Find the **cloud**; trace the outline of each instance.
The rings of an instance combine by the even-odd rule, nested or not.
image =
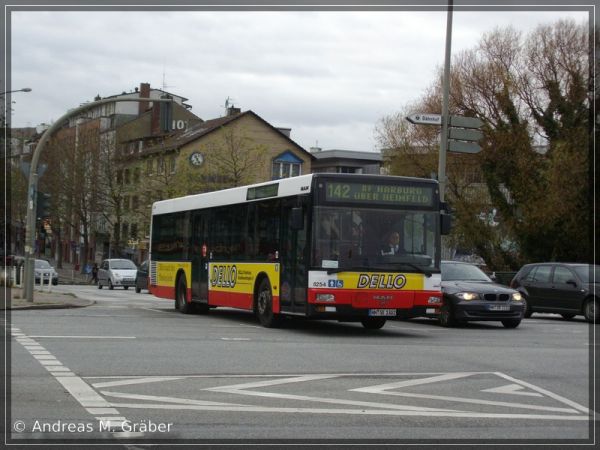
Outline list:
[[[374,149],[373,128],[382,116],[393,113],[414,100],[432,83],[437,68],[443,64],[446,18],[444,11],[278,12],[148,11],[90,12],[83,11],[61,12],[19,11],[12,14],[11,42],[12,86],[33,88],[32,93],[15,95],[13,126],[31,126],[57,119],[69,109],[100,95],[107,96],[133,90],[141,82],[150,82],[153,87],[162,87],[164,82],[168,91],[188,98],[194,113],[205,119],[222,116],[226,97],[233,98],[235,104],[244,110],[251,109],[274,125],[292,127],[292,138],[308,149],[317,140],[327,148]],[[512,25],[523,30],[567,16],[585,20],[585,13],[456,11],[454,15],[453,53],[474,46],[483,34],[498,26]]]

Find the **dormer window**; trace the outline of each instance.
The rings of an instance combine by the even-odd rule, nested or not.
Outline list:
[[[293,177],[301,175],[303,161],[295,155],[289,150],[288,150],[274,158],[272,166],[272,179],[277,179]]]

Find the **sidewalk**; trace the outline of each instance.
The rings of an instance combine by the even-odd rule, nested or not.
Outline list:
[[[23,290],[20,288],[13,288],[4,290],[5,293],[10,293],[10,303],[3,300],[0,306],[0,310],[5,309],[15,310],[36,309],[51,309],[70,308],[85,307],[96,303],[90,300],[80,299],[71,294],[65,294],[53,292],[38,291],[34,291],[33,299],[33,303],[28,302],[23,296]]]
[[[62,262],[62,268],[58,268],[55,260],[49,257],[48,262],[54,267],[58,274],[59,278],[59,284],[90,284],[91,275],[82,274],[80,269],[76,271],[73,264]]]

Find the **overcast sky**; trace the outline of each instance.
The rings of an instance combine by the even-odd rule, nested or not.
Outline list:
[[[132,91],[142,81],[187,98],[193,113],[205,120],[222,116],[227,97],[243,110],[252,110],[273,125],[292,129],[291,138],[306,149],[317,145],[324,149],[375,150],[374,127],[381,117],[391,114],[418,98],[431,83],[437,68],[444,64],[446,12],[257,12],[140,12],[82,12],[13,12],[11,26],[12,89],[29,87],[33,92],[12,94],[12,127],[34,126],[56,120],[68,110],[99,95],[103,97]],[[452,53],[475,46],[484,33],[510,25],[525,32],[566,17],[587,23],[588,17],[584,12],[542,12],[454,11]]]

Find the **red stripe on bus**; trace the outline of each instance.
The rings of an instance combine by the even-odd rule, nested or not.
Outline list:
[[[150,293],[157,297],[169,299],[174,300],[175,298],[175,288],[166,286],[152,285],[149,289]]]
[[[429,306],[429,297],[435,296],[441,299],[441,293],[438,291],[402,291],[380,290],[373,289],[367,290],[339,289],[334,290],[322,289],[308,289],[308,302],[313,304],[332,305],[341,304],[350,305],[354,308],[360,309],[381,308],[408,309],[417,306]],[[317,294],[331,294],[335,296],[335,301],[323,301],[317,300]]]
[[[217,291],[209,291],[209,305],[214,306],[221,306],[249,310],[253,309],[254,298],[253,294]],[[280,313],[280,304],[278,296],[273,296],[272,300],[273,313]]]

